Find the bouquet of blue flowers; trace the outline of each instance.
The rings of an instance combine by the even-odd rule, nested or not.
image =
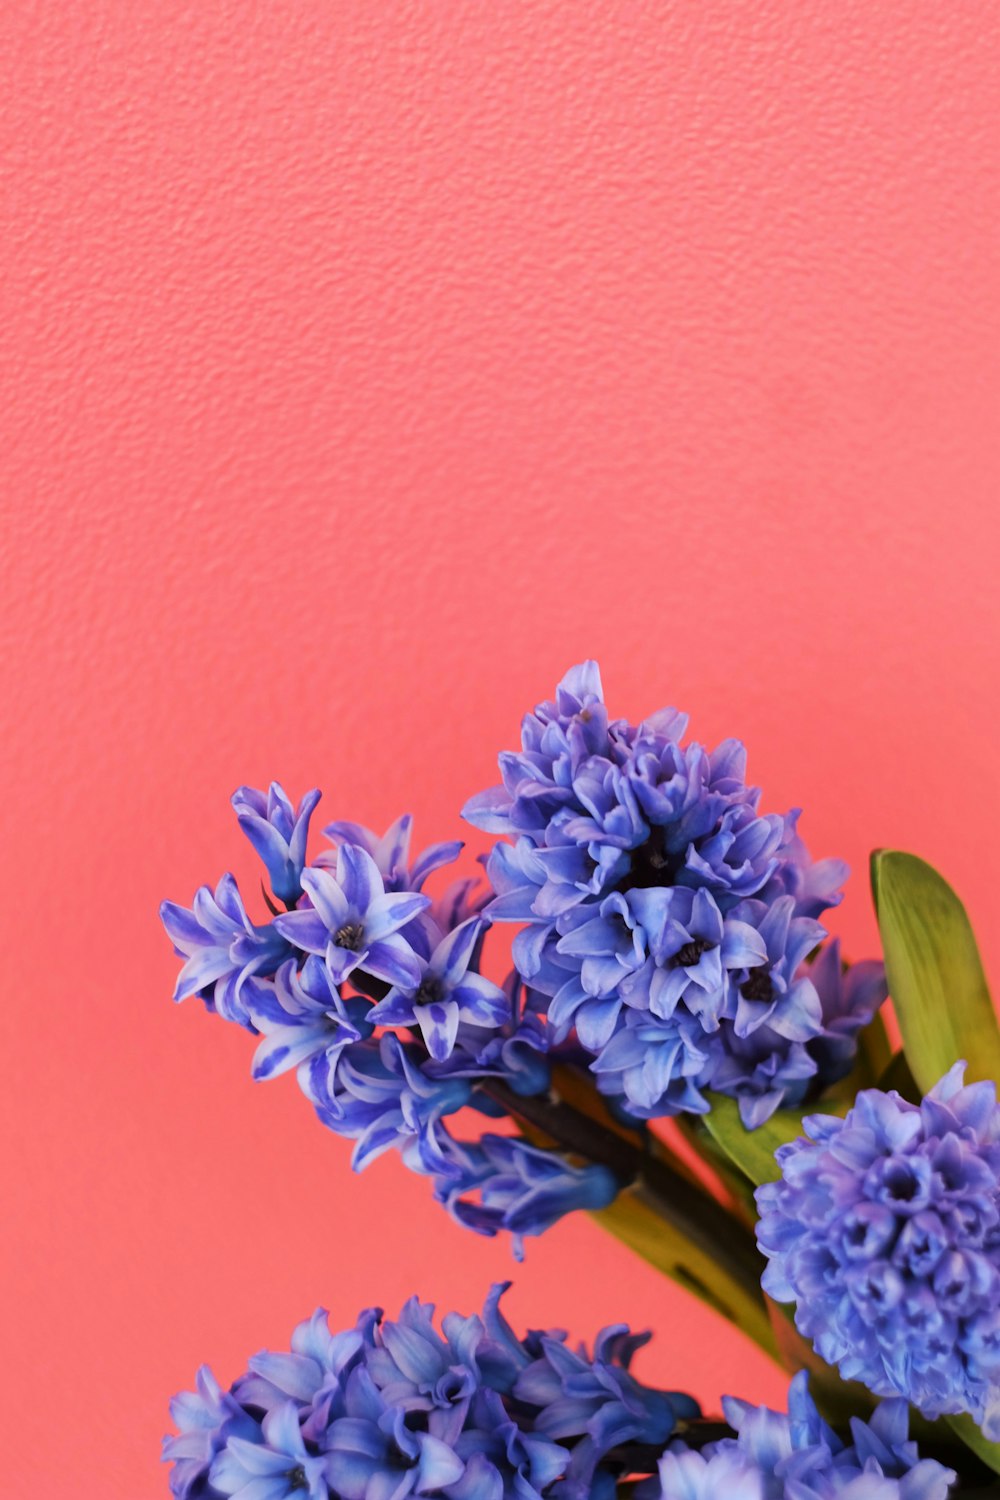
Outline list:
[[[161,919],[183,963],[175,990],[257,1037],[252,1072],[261,1080],[292,1071],[323,1125],[352,1141],[355,1168],[394,1149],[464,1229],[510,1236],[514,1255],[565,1214],[581,1210],[750,1336],[792,1375],[785,1413],[729,1396],[707,1417],[689,1395],[644,1387],[629,1369],[644,1336],[614,1325],[576,1349],[559,1330],[516,1335],[499,1309],[504,1286],[493,1286],[480,1313],[443,1317],[413,1297],[393,1322],[369,1308],[348,1331],[331,1332],[322,1309],[293,1331],[289,1352],[261,1352],[227,1391],[203,1367],[195,1391],[176,1396],[164,1451],[176,1500],[405,1500],[586,1500],[926,1500],[1000,1493],[1000,1036],[969,920],[951,887],[919,857],[889,850],[872,855],[872,884],[884,959],[847,963],[821,920],[840,899],[847,868],[837,859],[812,860],[797,830],[798,813],[763,813],[738,740],[709,749],[686,738],[686,716],[666,708],[635,724],[609,718],[596,663],[582,663],[522,723],[521,748],[500,754],[501,784],[471,798],[463,817],[496,841],[482,857],[487,882],[464,877],[429,895],[426,885],[461,852],[457,841],[413,853],[408,815],[382,835],[348,821],[325,826],[326,845],[310,859],[307,846],[318,790],[293,803],[279,785],[235,792],[233,809],[267,872],[266,911],[252,919],[231,874],[197,892],[190,907],[164,902]],[[484,960],[492,927],[513,923],[512,972],[489,976]],[[879,1010],[890,993],[903,1046],[894,1050]]]

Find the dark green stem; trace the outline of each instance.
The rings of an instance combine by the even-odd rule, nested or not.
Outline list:
[[[610,1170],[624,1187],[639,1183],[658,1214],[719,1264],[754,1299],[764,1305],[759,1280],[762,1265],[753,1235],[746,1226],[712,1196],[651,1149],[649,1134],[630,1140],[562,1100],[548,1096],[520,1097],[498,1080],[489,1079],[479,1085],[510,1114],[542,1132],[560,1148]]]

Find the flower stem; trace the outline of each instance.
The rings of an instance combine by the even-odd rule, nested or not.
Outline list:
[[[498,1080],[491,1079],[480,1085],[532,1134],[570,1154],[610,1169],[623,1188],[614,1203],[591,1216],[648,1262],[707,1303],[745,1333],[778,1363],[782,1361],[759,1282],[761,1264],[754,1238],[748,1227],[706,1191],[648,1132],[630,1132],[611,1127],[552,1093],[547,1096],[519,1096]],[[595,1092],[595,1109],[603,1106]]]

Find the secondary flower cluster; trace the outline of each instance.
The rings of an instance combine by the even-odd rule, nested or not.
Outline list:
[[[177,1500],[330,1500],[405,1500],[406,1495],[445,1496],[449,1500],[577,1500],[612,1495],[617,1478],[629,1469],[628,1444],[662,1449],[676,1427],[700,1415],[691,1397],[642,1387],[628,1371],[633,1355],[649,1335],[632,1336],[624,1326],[606,1328],[597,1338],[593,1353],[569,1348],[561,1331],[517,1337],[498,1308],[504,1285],[493,1287],[481,1316],[446,1315],[440,1334],[433,1325],[433,1307],[411,1298],[396,1322],[384,1321],[379,1309],[363,1312],[352,1330],[331,1334],[322,1309],[293,1332],[290,1353],[259,1353],[229,1391],[223,1391],[206,1367],[199,1372],[197,1392],[176,1396],[170,1411],[179,1432],[164,1440],[164,1459],[172,1462],[171,1489]]]
[[[796,831],[797,814],[761,815],[758,790],[745,784],[745,748],[729,739],[710,752],[697,744],[681,745],[688,719],[667,708],[637,724],[609,720],[596,663],[588,661],[565,675],[553,702],[542,703],[522,721],[522,750],[500,755],[502,784],[471,799],[463,815],[477,827],[513,840],[495,845],[487,869],[497,897],[486,910],[492,919],[524,924],[514,940],[514,959],[558,1043],[575,1031],[603,1090],[633,1119],[707,1110],[706,1088],[733,1095],[750,1128],[849,1070],[856,1035],[886,996],[881,964],[862,964],[842,976],[837,954],[810,966],[805,961],[827,933],[815,918],[838,901],[846,867],[837,859],[813,863]]]
[[[505,1115],[489,1088],[500,1083],[509,1094],[538,1095],[549,1088],[548,1042],[536,1016],[525,1013],[522,988],[515,975],[502,988],[479,972],[486,921],[479,911],[484,898],[476,880],[458,880],[435,902],[422,891],[428,876],[455,860],[460,843],[437,844],[410,860],[411,818],[402,816],[382,838],[355,824],[336,822],[324,829],[333,846],[306,865],[306,834],[320,793],[311,791],[295,809],[281,787],[274,783],[267,794],[243,787],[232,798],[241,825],[264,861],[275,898],[268,923],[251,922],[232,874],[196,893],[191,909],[166,901],[160,914],[183,964],[173,998],[199,995],[210,1010],[261,1037],[253,1062],[254,1077],[267,1080],[292,1069],[324,1125],[355,1142],[353,1162],[360,1169],[386,1150],[397,1148],[410,1168],[433,1178],[437,1196],[460,1222],[482,1233],[536,1234],[573,1208],[600,1208],[614,1199],[620,1184],[603,1165],[577,1164],[520,1139],[486,1131],[470,1142],[456,1140],[444,1122],[468,1105],[490,1118]]]
[[[876,1394],[902,1394],[927,1416],[968,1411],[991,1439],[1000,1438],[1000,1108],[992,1081],[963,1086],[965,1064],[956,1064],[917,1107],[893,1092],[863,1091],[844,1119],[820,1115],[805,1118],[807,1136],[778,1149],[781,1180],[758,1189],[759,1245],[769,1260],[762,1286],[779,1301],[796,1303],[795,1322],[826,1362],[838,1366],[844,1379],[860,1379]]]
[[[851,1422],[851,1441],[845,1444],[820,1417],[809,1394],[807,1373],[802,1371],[791,1382],[787,1414],[724,1397],[724,1414],[736,1434],[696,1450],[678,1439],[660,1460],[657,1479],[640,1486],[639,1500],[801,1500],[945,1500],[956,1473],[932,1459],[921,1459],[916,1444],[908,1439],[909,1414],[905,1400],[883,1401],[867,1424],[857,1417]]]

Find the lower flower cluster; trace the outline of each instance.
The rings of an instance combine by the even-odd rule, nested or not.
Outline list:
[[[172,1463],[171,1492],[180,1500],[404,1500],[409,1494],[455,1500],[579,1500],[614,1493],[617,1481],[629,1471],[635,1446],[661,1451],[677,1428],[700,1415],[690,1396],[643,1387],[628,1371],[633,1355],[649,1335],[632,1336],[625,1326],[608,1327],[597,1338],[593,1352],[571,1349],[561,1331],[517,1337],[498,1308],[505,1285],[495,1285],[480,1316],[446,1315],[439,1333],[433,1324],[433,1307],[411,1298],[395,1322],[384,1320],[379,1309],[362,1313],[353,1329],[333,1334],[322,1310],[294,1330],[290,1353],[258,1353],[232,1388],[224,1392],[206,1367],[199,1372],[197,1391],[176,1396],[170,1410],[179,1433],[164,1440],[164,1459]]]
[[[430,1306],[411,1298],[395,1323],[370,1309],[347,1332],[331,1333],[323,1310],[297,1327],[288,1353],[259,1353],[227,1392],[202,1368],[195,1392],[178,1395],[170,1407],[178,1432],[164,1440],[164,1459],[172,1463],[170,1486],[176,1500],[400,1500],[410,1495],[462,1500],[613,1500],[622,1484],[638,1479],[638,1500],[945,1500],[956,1474],[909,1441],[906,1402],[884,1401],[868,1422],[853,1419],[849,1440],[841,1439],[818,1415],[803,1371],[792,1380],[787,1414],[725,1397],[726,1429],[704,1421],[693,1398],[644,1386],[630,1373],[631,1358],[648,1337],[614,1325],[599,1333],[592,1351],[570,1348],[562,1331],[516,1335],[498,1308],[505,1284],[493,1286],[481,1316],[446,1315],[438,1333]]]

